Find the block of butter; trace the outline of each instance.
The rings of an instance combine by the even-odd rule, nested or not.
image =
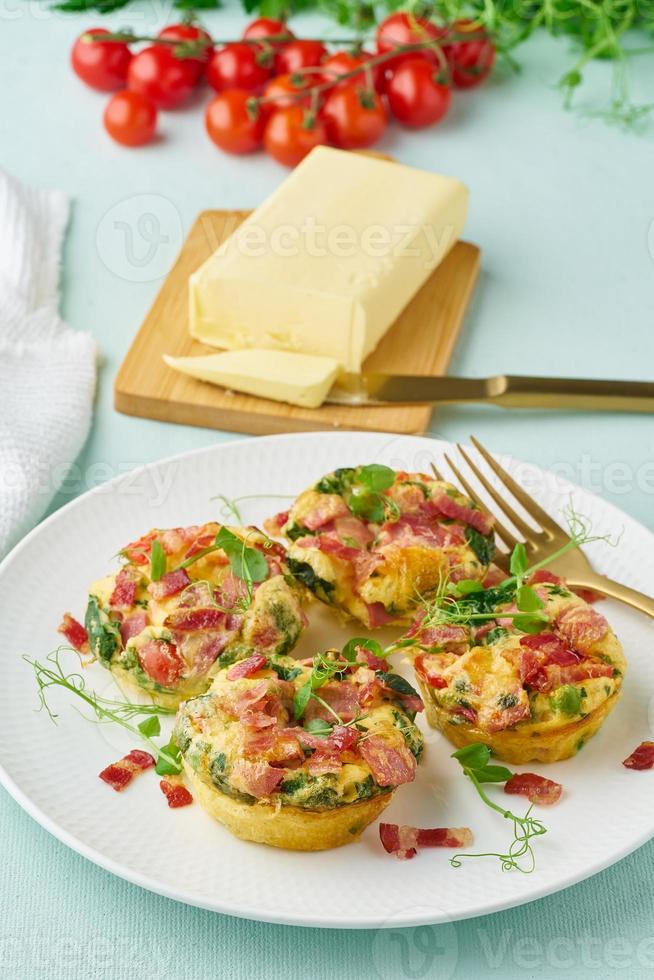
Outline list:
[[[338,363],[335,359],[267,349],[249,349],[192,357],[172,357],[164,354],[164,361],[172,368],[204,381],[212,382],[230,389],[309,408],[319,407],[325,399],[338,373]]]
[[[462,233],[467,209],[467,188],[458,180],[368,156],[318,146],[190,278],[190,328],[192,336],[210,345],[227,349],[272,348],[334,358],[347,371],[358,372],[365,359]]]

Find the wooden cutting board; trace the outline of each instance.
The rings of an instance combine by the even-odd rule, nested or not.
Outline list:
[[[250,212],[246,211],[205,211],[199,215],[174,265],[128,351],[115,380],[115,408],[122,413],[165,421],[254,434],[330,429],[377,430],[404,433],[426,432],[433,409],[428,405],[348,408],[337,406],[307,409],[235,393],[181,374],[166,366],[161,355],[190,356],[216,351],[192,339],[188,332],[188,278]],[[445,374],[479,270],[480,252],[474,244],[459,242],[412,300],[365,363],[365,369],[396,373]]]

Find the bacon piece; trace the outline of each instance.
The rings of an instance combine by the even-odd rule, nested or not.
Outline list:
[[[243,759],[238,759],[233,766],[231,779],[235,786],[258,799],[268,797],[275,792],[284,778],[284,771],[273,767],[263,760],[254,761]]]
[[[369,668],[374,671],[378,670],[387,671],[388,665],[385,660],[379,657],[374,654],[364,646],[357,646],[356,649],[357,662],[363,663]]]
[[[176,646],[163,639],[152,639],[143,644],[138,651],[138,657],[142,668],[155,682],[165,687],[170,687],[175,684],[181,674],[184,667],[184,662],[180,656]]]
[[[376,782],[381,786],[396,786],[413,781],[416,773],[416,760],[404,742],[393,746],[379,736],[373,735],[360,741],[358,748],[361,755],[367,763]]]
[[[554,781],[533,773],[516,773],[504,784],[504,793],[525,796],[532,804],[552,805],[560,799],[563,787],[558,783]]]
[[[248,590],[246,582],[242,579],[229,572],[222,581],[220,585],[220,601],[223,606],[229,609],[235,608],[240,600],[246,599],[248,595]]]
[[[644,741],[634,750],[628,758],[623,761],[623,765],[628,768],[642,771],[654,768],[654,742],[650,741]]]
[[[518,703],[510,707],[501,709],[495,705],[491,706],[483,705],[480,709],[478,719],[480,727],[489,733],[495,733],[506,729],[518,723],[531,717],[531,710],[527,693],[522,688],[518,691],[512,692],[519,698]]]
[[[244,678],[251,677],[264,667],[267,663],[267,658],[259,654],[255,654],[233,665],[228,671],[226,675],[228,680],[235,680],[239,678]]]
[[[76,650],[81,653],[85,653],[89,652],[88,634],[83,625],[68,613],[65,613],[57,631],[64,636],[68,643]]]
[[[529,584],[532,585],[543,583],[560,584],[564,581],[562,578],[554,573],[549,571],[546,569],[541,569],[530,575]]]
[[[145,771],[155,765],[155,758],[149,753],[136,749],[130,752],[117,762],[108,766],[99,774],[99,778],[106,782],[117,792],[121,792],[132,780],[135,775]]]
[[[147,614],[143,611],[139,611],[130,616],[126,617],[120,624],[120,631],[123,644],[126,645],[129,639],[141,633],[147,627]]]
[[[283,708],[280,698],[274,693],[270,691],[270,681],[264,680],[258,684],[240,692],[233,706],[234,711],[242,725],[255,729],[262,729],[274,726],[281,716]]]
[[[138,565],[146,565],[150,560],[150,555],[152,543],[158,533],[155,528],[139,539],[127,545],[122,549],[122,553],[126,556],[131,563]]]
[[[463,848],[469,847],[473,840],[472,834],[469,828],[438,828],[422,829],[409,826],[384,823],[380,823],[379,828],[381,842],[386,852],[394,855],[401,860],[406,860],[414,857],[419,847],[432,847]]]
[[[206,534],[200,534],[192,543],[183,556],[185,560],[198,554],[206,548],[214,544],[215,538],[215,534],[211,533]]]
[[[415,658],[414,665],[417,673],[421,679],[425,681],[428,685],[436,689],[445,689],[448,685],[448,681],[440,674],[439,669],[441,665],[440,660],[435,662],[433,656],[422,654]]]
[[[195,609],[178,609],[166,618],[164,625],[168,628],[181,631],[192,631],[204,629],[215,629],[225,624],[226,616],[224,610],[214,607]]]
[[[598,678],[612,678],[614,669],[612,665],[598,661],[587,659],[577,664],[561,667],[557,665],[550,665],[545,668],[545,679],[538,684],[532,684],[540,693],[548,693],[557,688],[564,685],[580,683],[586,680]]]
[[[429,513],[434,511],[454,520],[458,520],[475,529],[482,535],[488,535],[492,530],[494,522],[492,516],[479,509],[463,504],[449,496],[446,492],[441,490],[435,492],[431,500],[425,502],[425,510]]]
[[[357,558],[361,553],[361,549],[344,544],[337,538],[335,534],[326,533],[322,533],[315,538],[301,539],[300,544],[304,547],[317,547],[324,553],[348,562]],[[306,540],[306,545],[302,543]]]
[[[148,587],[148,592],[157,600],[165,599],[181,592],[192,582],[185,569],[180,568],[174,571],[166,572],[159,581],[150,583]]]
[[[169,779],[164,779],[160,781],[160,788],[166,797],[169,808],[178,808],[186,806],[193,802],[193,797],[187,788],[180,783]]]
[[[395,617],[387,611],[381,602],[365,603],[369,619],[370,627],[375,628],[384,626],[394,621]]]
[[[136,598],[137,584],[128,569],[122,569],[116,576],[114,589],[109,600],[109,606],[116,608],[125,608],[133,606]]]
[[[454,714],[462,717],[472,724],[476,723],[478,719],[477,713],[475,709],[458,705],[453,712]]]
[[[436,518],[427,514],[403,515],[399,520],[385,523],[380,530],[375,548],[384,548],[392,544],[401,548],[420,546],[430,548],[444,548],[455,547],[465,542],[464,529],[458,525],[449,525],[443,526],[437,523]]]
[[[327,741],[338,751],[342,751],[352,749],[357,742],[359,734],[354,728],[336,725],[329,736]]]
[[[319,504],[307,515],[303,519],[302,523],[307,529],[314,531],[338,517],[349,515],[349,510],[342,497],[332,494],[321,495],[322,498]]]
[[[331,682],[321,687],[316,693],[344,722],[352,721],[359,712],[359,701],[357,689],[353,684],[338,682]],[[312,699],[307,706],[305,714],[306,719],[318,718],[330,722],[334,722],[334,715],[318,702]]]
[[[343,543],[347,543],[345,539],[350,539],[355,542],[359,550],[366,549],[370,542],[374,539],[374,535],[366,523],[353,515],[349,514],[346,516],[337,517],[334,521],[334,530],[337,536]]]
[[[556,619],[555,626],[558,632],[577,650],[583,653],[590,653],[595,644],[602,640],[610,630],[607,620],[595,610],[587,606],[573,606],[564,610]]]
[[[468,650],[469,629],[463,626],[427,626],[416,631],[413,635],[420,646],[429,647],[439,647],[446,651],[460,655]],[[409,637],[416,624],[405,636]]]

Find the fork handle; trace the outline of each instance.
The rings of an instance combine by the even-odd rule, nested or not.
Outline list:
[[[573,587],[589,588],[606,596],[617,599],[654,618],[654,599],[636,590],[615,581],[605,576],[588,574],[588,575],[576,577],[570,575],[566,580],[568,584]]]

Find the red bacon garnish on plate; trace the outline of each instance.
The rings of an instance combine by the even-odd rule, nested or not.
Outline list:
[[[155,759],[150,753],[137,749],[130,752],[120,760],[108,766],[99,774],[99,778],[103,780],[117,792],[121,792],[132,780],[135,776],[145,771],[155,765]]]
[[[405,860],[413,858],[420,847],[440,847],[460,849],[469,847],[474,839],[469,828],[438,828],[422,829],[409,826],[386,823],[380,823],[379,828],[381,842],[386,852],[394,855],[401,860]]]
[[[192,582],[185,569],[180,569],[165,573],[159,581],[150,583],[148,590],[155,600],[161,600],[180,593]]]
[[[83,625],[68,613],[65,613],[61,622],[57,629],[58,632],[63,635],[72,648],[81,653],[85,653],[89,652],[88,634]]]
[[[116,576],[114,588],[109,600],[109,605],[114,608],[127,608],[133,606],[136,598],[137,588],[137,584],[131,573],[128,569],[122,569]]]
[[[623,765],[628,768],[641,771],[648,770],[654,768],[654,742],[650,741],[644,741],[634,750],[628,758],[623,761]]]
[[[247,678],[251,677],[264,667],[267,663],[267,658],[259,654],[254,654],[248,658],[237,663],[230,667],[226,675],[228,680],[235,680],[241,678]]]
[[[533,773],[516,773],[504,784],[504,793],[525,796],[532,804],[552,805],[560,799],[563,789],[562,785],[554,781]]]
[[[358,745],[358,750],[370,768],[373,777],[379,786],[398,786],[413,781],[416,773],[416,759],[405,744],[390,745],[382,738],[376,735],[372,735],[361,739]]]
[[[193,802],[193,797],[187,788],[181,782],[170,777],[160,781],[160,789],[166,797],[169,808],[178,808],[186,806]]]

